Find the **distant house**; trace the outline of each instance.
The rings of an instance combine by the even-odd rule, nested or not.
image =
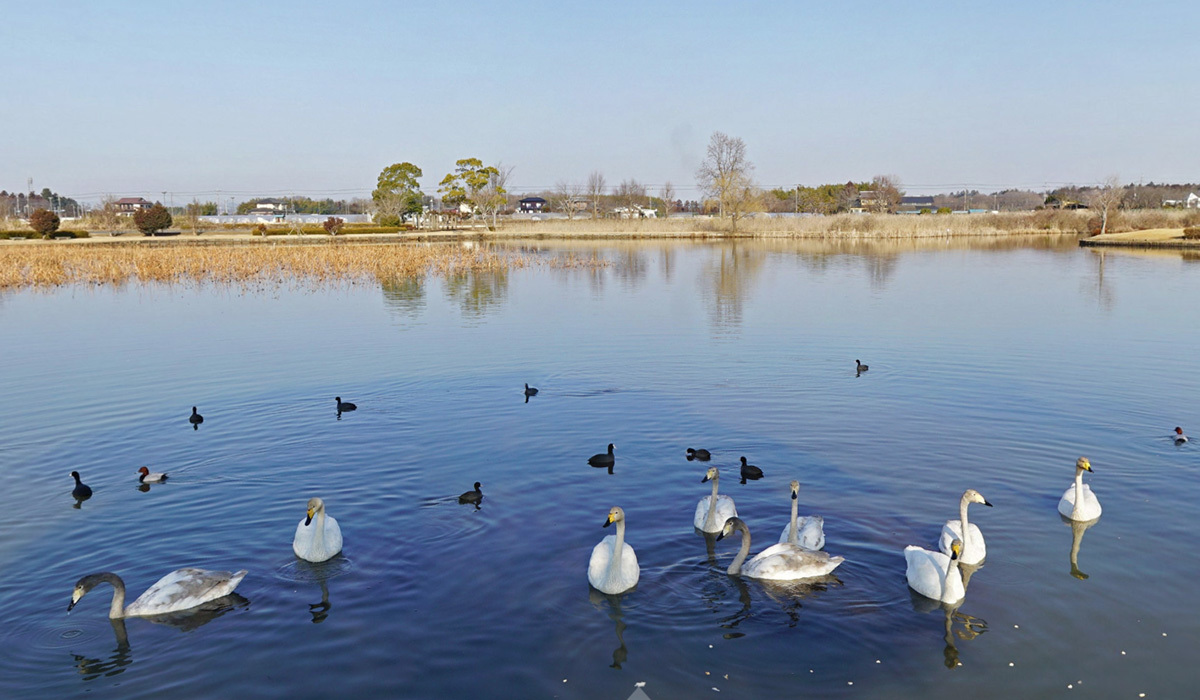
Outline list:
[[[543,211],[547,204],[547,200],[540,197],[527,197],[519,200],[519,211],[523,213],[533,213]]]
[[[1190,193],[1186,200],[1185,204],[1186,208],[1200,208],[1200,196],[1193,192],[1194,193]]]
[[[612,210],[612,213],[615,218],[626,219],[657,218],[657,211],[653,208],[637,206],[638,207],[618,207]]]
[[[265,216],[273,216],[277,218],[282,218],[287,212],[289,208],[289,202],[285,200],[273,198],[263,198],[255,201],[255,207],[247,213],[252,215]]]
[[[905,196],[901,198],[897,211],[899,213],[919,213],[923,210],[934,211],[935,209],[933,196]]]
[[[153,206],[153,203],[141,197],[125,197],[117,200],[114,205],[118,215],[125,216],[132,216],[138,211],[149,209]]]

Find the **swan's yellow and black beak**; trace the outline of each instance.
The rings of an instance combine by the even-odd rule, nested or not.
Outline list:
[[[962,545],[961,541],[955,540],[951,545],[951,561],[956,560],[960,557],[962,549]]]
[[[605,521],[602,526],[603,527],[608,527],[613,521],[613,514],[609,513]]]
[[[702,478],[701,483],[705,483],[709,480],[709,476],[707,474]]]
[[[793,500],[798,500],[798,494],[796,491],[792,491],[791,498]]]
[[[993,504],[992,504],[988,501],[985,499],[982,504],[988,507],[993,507]]]
[[[68,606],[67,610],[69,613],[82,597],[83,593],[78,587],[73,592],[71,601]]]
[[[1077,461],[1077,467],[1085,470],[1094,473],[1089,460],[1085,457],[1080,457]]]
[[[307,516],[305,522],[306,526],[310,525],[314,514],[314,509],[310,508],[307,511]]]

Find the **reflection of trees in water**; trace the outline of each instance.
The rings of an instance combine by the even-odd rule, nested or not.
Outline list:
[[[1115,304],[1115,295],[1110,285],[1105,281],[1106,252],[1103,248],[1091,248],[1096,262],[1096,273],[1094,283],[1083,282],[1083,286],[1087,288],[1084,292],[1090,295],[1094,295],[1100,307],[1110,312]]]
[[[745,301],[749,296],[749,290],[763,268],[766,258],[766,253],[736,244],[714,249],[717,259],[706,264],[702,273],[703,279],[711,285],[711,295],[706,297],[710,302],[709,311],[713,326],[718,329],[731,330],[741,326]]]
[[[466,272],[447,275],[445,279],[445,289],[448,298],[459,304],[465,316],[481,317],[487,314],[492,308],[505,300],[508,290],[508,270],[495,270],[493,271]]]
[[[405,316],[416,318],[421,314],[425,306],[425,278],[421,276],[406,277],[389,279],[381,281],[381,286],[386,306]]]
[[[646,279],[649,269],[648,257],[645,250],[630,248],[624,248],[614,252],[611,259],[613,272],[616,278],[621,281],[623,287],[628,291],[636,290]]]

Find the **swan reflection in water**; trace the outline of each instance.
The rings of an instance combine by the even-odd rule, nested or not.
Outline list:
[[[966,598],[953,603],[945,603],[926,597],[909,588],[912,607],[917,612],[926,614],[940,609],[944,616],[944,664],[948,670],[963,665],[959,659],[959,651],[955,640],[971,641],[987,630],[987,621],[959,611]],[[964,590],[968,587],[971,576],[983,565],[958,564],[963,580]]]
[[[88,681],[120,674],[133,662],[132,650],[129,641],[126,626],[126,618],[109,618],[117,644],[111,655],[106,658],[94,658],[72,653],[72,661],[83,680]],[[250,601],[236,592],[226,596],[212,600],[189,610],[152,616],[145,616],[136,618],[175,628],[183,632],[189,632],[214,620],[232,610],[249,607]]]
[[[589,602],[599,610],[603,603],[607,603],[607,617],[614,622],[618,646],[612,653],[613,662],[609,668],[621,669],[628,656],[628,651],[623,636],[626,625],[623,618],[623,612],[621,606],[621,595],[611,595],[603,593],[589,586]]]
[[[1074,521],[1060,514],[1060,518],[1072,528],[1072,543],[1070,551],[1070,572],[1073,577],[1082,580],[1088,579],[1089,575],[1080,570],[1078,566],[1078,556],[1083,536],[1086,531],[1098,522],[1099,518],[1088,521]]]
[[[317,624],[324,621],[328,616],[328,612],[332,606],[329,600],[329,594],[327,582],[327,577],[321,577],[317,580],[320,586],[322,597],[319,603],[309,605],[309,611],[312,617],[312,623]]]

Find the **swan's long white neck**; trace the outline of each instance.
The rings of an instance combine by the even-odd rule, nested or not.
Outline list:
[[[1072,515],[1073,519],[1078,519],[1083,505],[1084,496],[1083,485],[1083,475],[1084,469],[1077,467],[1075,481],[1075,501],[1073,506]]]
[[[798,499],[793,495],[791,502],[791,517],[788,541],[793,544],[798,544]]]
[[[711,531],[715,526],[715,518],[718,496],[718,484],[719,476],[715,476],[711,479],[712,483],[712,489],[709,506],[705,522],[705,530]]]
[[[951,573],[953,570],[957,576],[958,564],[958,559],[951,557],[942,580],[942,591],[941,600],[945,601],[947,590],[948,592],[948,584]]]
[[[612,554],[610,558],[609,570],[607,575],[610,579],[618,574],[622,560],[625,535],[625,522],[623,518],[616,521],[616,537]]]
[[[970,541],[968,517],[968,511],[969,501],[965,494],[960,501],[960,518],[964,551],[966,551],[968,542]]]
[[[315,547],[320,551],[324,551],[324,544],[325,524],[326,516],[324,507],[322,506],[316,512],[314,516],[314,522],[316,529],[313,540]]]
[[[740,574],[741,568],[749,553],[751,542],[751,537],[749,532],[744,523],[737,522],[734,527],[742,532],[742,541],[741,546],[737,555],[726,572],[730,575],[736,575]]]

